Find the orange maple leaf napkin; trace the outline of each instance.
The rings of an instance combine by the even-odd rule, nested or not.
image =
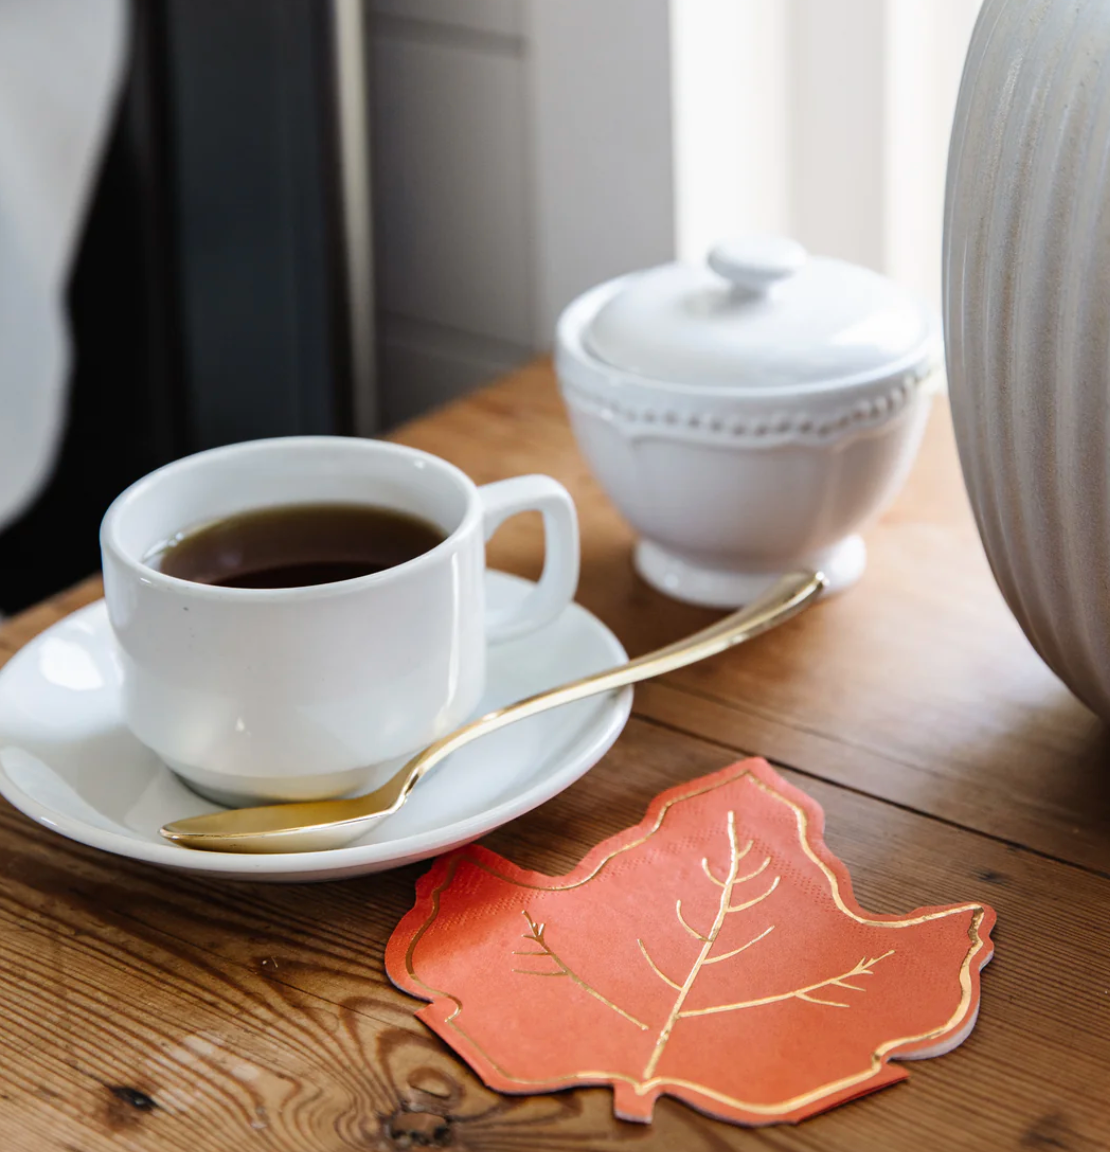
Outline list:
[[[512,1093],[546,1092],[578,1085],[612,1084],[617,1116],[647,1122],[657,1097],[667,1093],[722,1119],[749,1124],[795,1121],[907,1077],[888,1061],[938,1056],[958,1045],[973,1029],[978,1010],[980,971],[992,956],[993,909],[979,903],[923,908],[901,916],[870,915],[855,902],[847,869],[823,843],[823,810],[761,760],[750,760],[664,792],[654,800],[642,822],[598,845],[565,877],[525,871],[476,845],[441,857],[418,883],[416,904],[397,927],[386,950],[387,971],[397,987],[430,1002],[416,1014],[497,1090]]]

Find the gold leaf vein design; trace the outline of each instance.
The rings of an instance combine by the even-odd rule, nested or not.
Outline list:
[[[682,903],[681,898],[676,900],[676,912],[677,918],[682,927],[693,937],[701,942],[705,942],[707,938],[695,929],[687,922],[682,913],[681,905]]]
[[[702,1017],[760,1007],[795,999],[816,1005],[847,1009],[849,1003],[821,998],[813,993],[835,988],[858,992],[865,990],[847,981],[871,974],[876,964],[894,954],[893,948],[879,957],[864,957],[849,970],[792,990],[763,997],[698,1009],[683,1009],[684,1004],[704,967],[734,958],[762,940],[775,929],[773,924],[743,945],[726,953],[713,955],[712,950],[728,916],[758,905],[776,890],[781,877],[775,876],[769,887],[757,897],[736,905],[731,903],[736,887],[761,875],[770,862],[770,856],[754,871],[744,876],[737,875],[740,863],[752,849],[752,840],[741,851],[737,842],[735,812],[729,810],[726,823],[730,852],[729,868],[725,881],[718,881],[703,857],[703,869],[710,880],[721,889],[716,918],[707,935],[697,931],[682,915],[680,898],[676,903],[676,915],[682,927],[703,945],[684,983],[680,984],[661,970],[640,937],[636,942],[651,971],[678,995],[661,1029],[643,1075],[649,1079],[658,1065],[674,1027],[679,1020]],[[523,913],[532,931],[525,937],[540,945],[544,951],[513,954],[553,958],[557,965],[557,971],[512,970],[518,973],[543,976],[569,976],[589,993],[643,1030],[648,1027],[571,972],[565,961],[556,956],[544,940],[545,924],[537,925],[525,909]]]
[[[542,971],[514,968],[513,972],[530,976],[551,977],[567,977],[575,985],[645,1032],[648,1026],[614,1003],[574,972],[546,941],[546,925],[542,923],[538,924],[525,909],[522,913],[528,924],[530,931],[522,937],[532,941],[541,947],[541,952],[530,952],[514,951],[513,955],[550,958],[556,964],[556,971]]]
[[[681,900],[676,905],[677,916],[683,926],[702,941],[702,946],[682,986],[667,980],[677,991],[677,996],[658,1035],[650,1057],[642,1074],[645,1080],[652,1078],[676,1024],[684,1014],[683,1007],[703,967],[710,961],[712,950],[728,916],[755,906],[770,896],[778,886],[781,877],[775,876],[770,885],[761,895],[734,907],[731,903],[736,886],[760,875],[769,860],[746,877],[739,877],[739,865],[754,845],[751,839],[742,851],[738,846],[734,810],[727,813],[727,832],[730,849],[728,874],[720,885],[721,891],[716,916],[707,934],[703,934],[691,928],[681,914]],[[744,947],[749,947],[768,933],[764,933]],[[707,865],[705,869],[711,880],[715,879]]]
[[[681,1018],[706,1016],[762,1006],[795,998],[813,1003],[834,1007],[849,1008],[850,1004],[819,999],[810,994],[826,988],[837,987],[862,993],[864,989],[847,984],[846,980],[860,976],[871,975],[873,966],[894,953],[893,949],[881,956],[869,959],[863,958],[848,972],[827,979],[792,991],[751,1000],[680,1012]],[[723,956],[716,959],[728,958]]]
[[[774,930],[775,925],[771,925],[761,933],[745,944],[729,952],[720,955],[707,957],[704,964],[709,965],[730,959],[735,956],[745,951],[750,947],[764,939],[768,934]]]
[[[405,955],[405,969],[413,983],[426,991],[428,1001],[447,1000],[456,1006],[442,1021],[443,1026],[451,1029],[507,1083],[537,1090],[557,1089],[573,1081],[583,1086],[624,1083],[639,1096],[668,1087],[688,1090],[716,1103],[757,1116],[775,1116],[789,1113],[862,1084],[877,1074],[889,1054],[912,1044],[921,1044],[954,1032],[968,1017],[972,996],[972,964],[986,945],[979,931],[987,910],[981,904],[969,903],[905,918],[879,919],[851,910],[844,902],[837,874],[814,850],[809,841],[809,815],[804,807],[773,788],[745,766],[729,776],[719,776],[702,788],[670,798],[660,806],[650,827],[639,837],[617,847],[600,859],[586,875],[566,883],[536,883],[510,876],[483,861],[460,854],[450,861],[444,876],[431,894],[430,913],[410,939]],[[450,886],[459,867],[463,862],[504,882],[525,890],[552,892],[570,891],[591,882],[617,857],[646,843],[660,830],[672,806],[745,780],[792,811],[802,851],[824,876],[837,909],[849,919],[878,928],[899,930],[935,920],[970,912],[969,946],[960,969],[961,999],[950,1017],[940,1025],[921,1033],[887,1040],[876,1047],[863,1069],[784,1100],[767,1103],[743,1100],[698,1082],[664,1076],[639,1079],[616,1071],[586,1070],[538,1080],[520,1076],[503,1067],[457,1020],[464,1006],[458,996],[425,983],[415,972],[414,954],[422,938],[439,916],[442,895]]]
[[[637,939],[637,944],[649,965],[657,976],[665,983],[677,991],[682,986],[664,974],[652,959],[641,939]]]

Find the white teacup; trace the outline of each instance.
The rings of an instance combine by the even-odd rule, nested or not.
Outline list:
[[[249,442],[203,452],[158,469],[118,496],[103,519],[101,539],[106,601],[123,668],[123,716],[135,735],[199,792],[220,802],[238,804],[337,796],[366,785],[380,763],[412,752],[466,721],[484,688],[486,645],[537,630],[557,616],[573,598],[578,579],[579,547],[575,507],[564,487],[545,475],[519,477],[479,488],[457,468],[430,454],[376,441],[330,437],[299,437]],[[445,541],[411,561],[372,575],[316,586],[258,590],[198,584],[160,572],[147,560],[179,532],[244,511],[274,506],[324,502],[363,503],[420,516],[445,532]],[[547,558],[541,582],[517,610],[489,616],[484,599],[485,541],[508,516],[533,509],[544,513]]]

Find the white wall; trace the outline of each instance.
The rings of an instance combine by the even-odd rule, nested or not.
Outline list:
[[[560,309],[584,288],[620,272],[668,259],[674,252],[673,148],[670,125],[670,42],[666,0],[396,0],[372,0],[373,130],[382,406],[386,423],[398,421],[484,382],[549,346]]]
[[[752,229],[788,233],[792,225],[789,200],[790,99],[787,61],[788,7],[782,0],[671,0],[673,118],[674,116],[677,250],[685,258],[699,261],[718,238]]]
[[[549,347],[559,312],[584,289],[624,272],[672,259],[675,250],[674,155],[671,119],[669,0],[527,0],[528,25],[534,242],[533,342],[538,347]]]
[[[981,0],[673,0],[679,253],[698,259],[713,236],[753,230],[785,231],[814,251],[849,259],[883,271],[939,303],[942,209],[948,135],[964,56]]]
[[[525,359],[531,352],[532,336],[525,100],[526,76],[522,15],[519,0],[373,0],[371,78],[381,411],[387,426],[461,393]]]

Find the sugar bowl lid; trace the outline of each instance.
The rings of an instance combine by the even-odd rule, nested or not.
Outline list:
[[[799,243],[781,237],[756,236],[719,243],[709,254],[708,268],[675,262],[626,277],[589,322],[582,338],[590,355],[615,368],[668,384],[750,390],[795,389],[811,390],[884,380],[903,374],[923,375],[937,365],[942,354],[938,320],[927,304],[886,278],[865,268],[835,259],[811,257]]]

